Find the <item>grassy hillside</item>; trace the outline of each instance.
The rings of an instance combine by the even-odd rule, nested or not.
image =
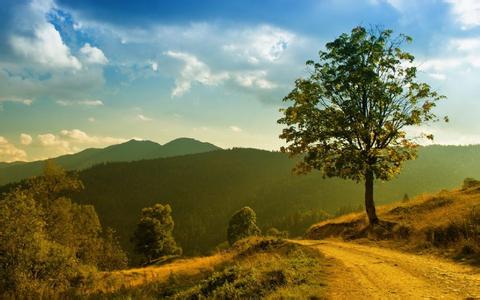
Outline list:
[[[233,212],[246,205],[250,206],[256,211],[259,225],[264,228],[275,226],[280,229],[293,231],[293,235],[303,233],[319,214],[304,212],[324,210],[334,214],[340,207],[358,207],[363,201],[363,187],[353,182],[336,179],[323,179],[318,171],[306,176],[297,176],[290,173],[294,162],[284,154],[251,149],[233,149],[185,156],[125,163],[114,163],[101,165],[82,171],[80,175],[86,186],[84,191],[74,197],[78,202],[94,204],[104,224],[115,228],[120,235],[124,246],[131,250],[129,239],[134,229],[142,208],[159,202],[172,205],[175,224],[174,234],[186,254],[205,253],[225,240],[227,223]],[[480,177],[480,146],[457,147],[453,146],[433,146],[421,149],[418,160],[407,163],[402,174],[396,179],[387,183],[378,182],[376,186],[377,203],[387,203],[402,199],[405,193],[412,197],[417,194],[452,188],[459,185],[465,177]]]
[[[320,253],[308,247],[273,238],[251,238],[238,242],[233,249],[210,256],[179,260],[165,265],[100,273],[84,281],[83,287],[73,290],[71,294],[83,297],[117,299],[133,298],[138,299],[242,299],[252,299],[263,298],[268,299],[291,298],[320,299],[325,295],[326,287],[328,262]]]
[[[78,170],[87,168],[100,163],[124,161],[133,161],[183,155],[206,152],[221,149],[214,145],[187,138],[180,138],[163,145],[148,141],[143,141],[131,140],[125,143],[114,145],[101,149],[87,149],[75,154],[65,155],[55,158],[55,162],[67,170]],[[37,161],[33,162],[24,162],[0,163],[0,185],[5,184],[41,174],[43,166],[45,161]]]
[[[321,239],[329,237],[342,237],[346,239],[354,239],[368,238],[379,241],[386,246],[418,252],[431,252],[445,256],[469,261],[476,264],[480,264],[480,182],[472,182],[464,184],[463,188],[449,191],[444,190],[438,193],[421,195],[409,201],[398,202],[378,207],[379,217],[381,221],[380,226],[372,229],[367,226],[367,221],[364,213],[353,213],[329,220],[321,222],[310,227],[306,235],[312,239]]]

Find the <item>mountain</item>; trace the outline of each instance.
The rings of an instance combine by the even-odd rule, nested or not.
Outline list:
[[[186,254],[205,253],[225,240],[225,233],[229,219],[234,212],[244,206],[250,206],[256,211],[259,225],[264,229],[274,226],[297,235],[317,218],[322,218],[321,210],[334,214],[339,210],[350,210],[363,204],[363,186],[354,182],[340,179],[324,179],[319,172],[299,176],[292,174],[291,169],[296,162],[283,153],[249,149],[233,149],[159,159],[103,164],[82,171],[80,175],[86,187],[84,191],[72,197],[78,202],[95,206],[104,224],[117,230],[124,246],[130,249],[129,239],[136,225],[142,208],[158,203],[168,204],[172,206],[175,225],[174,235]],[[480,178],[480,146],[431,146],[421,148],[417,160],[408,162],[400,175],[390,182],[377,182],[375,186],[376,203],[383,204],[402,199],[406,193],[411,197],[419,194],[458,187],[466,176]]]
[[[203,142],[188,138],[178,138],[163,145],[150,141],[145,141],[131,140],[122,144],[114,145],[101,149],[90,148],[75,154],[64,155],[53,159],[58,164],[67,170],[79,170],[87,168],[97,164],[109,162],[130,161],[176,156],[199,153],[222,149],[212,144]],[[10,183],[41,174],[45,161],[4,163],[0,163],[0,185]]]

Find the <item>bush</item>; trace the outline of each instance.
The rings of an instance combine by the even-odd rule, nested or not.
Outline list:
[[[261,232],[256,223],[256,215],[254,211],[249,207],[244,207],[235,213],[230,219],[227,231],[227,239],[230,245],[232,245],[237,241],[244,238],[251,236],[257,236],[261,234]]]
[[[163,256],[174,255],[179,255],[182,253],[182,249],[177,245],[173,237],[172,232],[174,227],[174,223],[171,214],[172,211],[169,205],[156,204],[154,206],[142,209],[141,218],[139,222],[132,238],[132,242],[134,243],[136,252],[145,255],[146,263],[150,263],[154,260]]]
[[[124,253],[117,244],[112,242],[115,238],[112,231],[108,237],[110,241],[101,236],[102,229],[97,215],[93,206],[76,204],[64,195],[79,190],[83,186],[76,176],[65,172],[50,161],[45,166],[44,175],[30,179],[6,194],[0,200],[0,298],[13,294],[21,298],[50,298],[65,291],[71,286],[77,284],[86,273],[93,272],[105,262],[113,257],[113,252],[118,256],[125,257]],[[108,269],[126,265],[126,260],[118,264],[118,258],[116,262],[108,262]],[[110,250],[105,250],[109,244]]]
[[[463,182],[462,189],[467,189],[476,187],[480,186],[480,181],[477,180],[473,178],[465,178]]]

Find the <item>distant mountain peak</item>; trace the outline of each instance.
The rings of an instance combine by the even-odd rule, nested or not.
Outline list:
[[[89,148],[74,154],[65,155],[53,158],[59,165],[68,170],[79,170],[87,168],[100,163],[117,162],[125,162],[187,155],[213,151],[222,149],[212,144],[203,142],[192,138],[182,137],[173,140],[163,145],[157,143],[149,140],[132,139],[120,144],[111,145],[101,149],[93,148]],[[44,162],[42,160],[29,163],[6,163],[0,164],[0,169],[3,169],[0,173],[0,185],[16,181],[41,174]]]

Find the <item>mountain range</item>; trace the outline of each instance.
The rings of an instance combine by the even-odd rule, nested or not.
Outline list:
[[[59,165],[67,170],[81,170],[97,164],[122,161],[124,162],[185,155],[213,151],[222,149],[214,145],[189,138],[179,138],[162,145],[151,141],[143,140],[133,140],[120,144],[110,146],[102,149],[90,148],[74,154],[63,155],[52,159]],[[30,177],[40,175],[45,162],[44,160],[30,162],[20,162],[6,163],[0,162],[0,185],[18,181]]]

